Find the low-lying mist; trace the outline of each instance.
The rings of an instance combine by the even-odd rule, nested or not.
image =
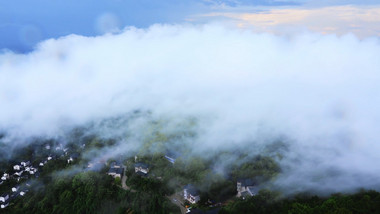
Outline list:
[[[178,138],[173,145],[189,148],[190,153],[206,157],[220,151],[243,150],[254,155],[267,151],[276,140],[285,139],[286,148],[273,148],[282,155],[277,160],[281,167],[281,173],[272,184],[272,188],[289,193],[308,191],[316,193],[348,192],[363,188],[380,189],[380,131],[380,84],[380,44],[378,38],[359,39],[352,35],[346,35],[341,37],[308,33],[284,36],[257,33],[210,24],[198,26],[186,25],[154,25],[147,29],[126,28],[121,34],[109,34],[97,37],[86,37],[74,35],[42,42],[30,54],[15,54],[6,50],[0,57],[0,130],[6,134],[2,147],[27,145],[30,137],[41,136],[54,138],[63,137],[71,128],[92,123],[90,131],[102,137],[119,140],[115,146],[101,150],[111,156],[141,150],[141,136],[147,136],[147,120],[164,121],[159,129],[167,133],[191,133],[192,137]],[[219,158],[219,162],[236,160],[239,153],[230,152],[227,158]],[[149,112],[144,116],[139,116],[130,121],[126,119],[131,112]],[[103,118],[115,118],[110,121]]]

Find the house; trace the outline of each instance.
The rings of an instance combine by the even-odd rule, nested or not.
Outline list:
[[[8,201],[4,202],[4,203],[0,205],[1,209],[2,209],[6,208],[9,204],[9,202]]]
[[[29,161],[25,161],[27,162],[23,162],[19,163],[21,164],[21,166],[25,167],[30,166],[31,162]]]
[[[1,180],[5,181],[6,180],[9,178],[9,174],[6,173],[5,172],[1,178]]]
[[[20,196],[24,196],[29,190],[24,187],[21,189],[20,190],[19,196],[20,194]]]
[[[237,197],[241,197],[245,198],[251,196],[253,196],[257,194],[259,189],[258,188],[255,183],[252,179],[238,179],[237,182],[237,193],[238,191]]]
[[[5,194],[0,195],[0,202],[1,202],[5,203],[9,198],[9,194],[3,193]]]
[[[13,168],[15,170],[19,170],[17,171],[21,170],[21,166],[19,165],[14,165]]]
[[[164,157],[166,158],[164,159],[167,159],[170,163],[174,164],[176,159],[177,159],[179,155],[175,154],[177,153],[171,152],[167,152]]]
[[[22,171],[14,173],[15,176],[21,176],[24,171]]]
[[[71,157],[66,161],[69,163],[73,162],[74,160],[78,159],[79,155],[78,153],[75,153],[69,156]]]
[[[68,160],[67,158],[67,162],[68,164],[74,161],[74,160],[71,156]]]
[[[9,199],[10,201],[9,194],[4,194],[0,196],[0,200],[1,204],[0,206],[2,209],[6,208],[9,204]]]
[[[19,189],[19,187],[17,186],[12,188],[12,192],[17,192]]]
[[[110,164],[111,168],[121,168],[122,166],[121,162],[115,161],[117,162],[113,162]]]
[[[108,171],[108,175],[110,175],[114,177],[114,178],[118,177],[121,178],[123,174],[124,170],[123,168],[110,168],[109,173]]]
[[[40,161],[39,166],[43,167],[45,165],[43,164],[45,163],[41,162]]]
[[[149,170],[149,165],[144,163],[138,162],[140,163],[137,163],[133,166],[135,166],[135,172],[141,175],[145,175],[144,176],[148,174]]]
[[[58,145],[57,145],[55,150],[58,151],[63,150],[63,146],[64,145],[60,144]]]
[[[197,203],[200,199],[200,195],[198,189],[196,189],[193,185],[189,184],[184,187],[184,199],[188,201],[193,204]]]

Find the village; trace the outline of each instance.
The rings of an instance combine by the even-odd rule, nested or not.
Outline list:
[[[10,166],[8,170],[2,173],[2,176],[0,182],[0,208],[3,209],[7,208],[12,202],[14,200],[21,197],[27,197],[27,194],[30,190],[39,177],[40,173],[44,172],[44,167],[49,163],[53,162],[57,160],[57,158],[63,159],[69,164],[78,158],[79,154],[77,153],[70,154],[70,150],[62,146],[62,144],[58,145],[53,149],[51,145],[47,144],[36,150],[40,153],[46,158],[37,157],[39,158],[20,161],[13,161],[14,165]]]
[[[45,159],[40,157],[35,159],[17,161],[6,171],[2,173],[0,184],[1,191],[0,198],[0,209],[7,209],[15,199],[19,199],[23,197],[27,197],[30,190],[38,179],[41,173],[45,172],[44,167],[49,166],[49,163],[53,164],[54,161],[65,161],[64,167],[68,167],[76,163],[80,157],[80,152],[83,152],[85,148],[85,143],[76,149],[65,148],[62,144],[54,146],[47,144],[40,148],[42,154],[45,154]],[[137,186],[128,186],[131,177],[142,180],[147,179],[153,179],[163,183],[166,176],[155,173],[159,170],[166,170],[154,164],[149,164],[143,161],[147,157],[139,158],[137,154],[134,158],[130,158],[124,161],[120,160],[107,160],[103,159],[95,161],[88,161],[86,165],[82,167],[82,172],[91,171],[99,172],[106,167],[106,174],[115,179],[115,184],[119,184],[122,189],[130,191],[137,191],[133,188],[140,188]],[[216,201],[210,198],[202,198],[201,189],[194,183],[179,183],[174,193],[166,196],[173,204],[180,208],[182,213],[199,213],[199,207],[206,206],[210,208],[217,208],[222,205],[222,201]],[[244,198],[256,195],[259,189],[256,183],[251,178],[243,178],[237,180],[235,184],[235,188],[234,192],[237,193],[233,197]],[[164,165],[170,169],[175,167],[178,157],[169,152],[159,159],[165,161]],[[207,203],[199,204],[202,199]],[[181,189],[177,188],[182,185]]]
[[[167,196],[171,201],[174,204],[179,207],[182,213],[217,213],[217,212],[222,205],[220,201],[217,202],[209,198],[208,197],[205,204],[210,210],[206,212],[201,211],[198,207],[203,207],[198,204],[201,200],[201,190],[194,183],[190,183],[183,186],[181,190],[176,192],[171,195]],[[260,189],[257,184],[253,179],[249,178],[241,178],[236,181],[236,194],[231,197],[235,198],[239,198],[244,199],[258,194]],[[147,178],[152,179],[163,180],[163,178],[152,173],[152,166],[144,162],[140,161],[137,155],[134,158],[133,164],[129,164],[133,169],[134,174],[137,175],[143,179]],[[109,170],[107,174],[111,176],[116,179],[117,178],[122,180],[122,187],[129,190],[134,190],[124,184],[128,178],[125,173],[126,167],[125,165],[118,161],[111,163]],[[174,165],[177,157],[170,152],[166,154],[165,153],[164,158],[170,165]]]

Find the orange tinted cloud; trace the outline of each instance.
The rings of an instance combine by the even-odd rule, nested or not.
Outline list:
[[[340,34],[353,33],[360,37],[375,36],[380,36],[380,6],[372,7],[340,6],[333,6],[335,7],[330,7],[306,9],[299,9],[295,8],[289,9],[274,9],[265,11],[250,13],[246,12],[242,13],[232,12],[222,12],[205,14],[203,17],[212,18],[221,17],[226,18],[231,21],[239,27],[246,28],[252,28],[258,31],[280,33],[284,33],[308,29],[306,30],[314,31],[326,34],[329,33]]]

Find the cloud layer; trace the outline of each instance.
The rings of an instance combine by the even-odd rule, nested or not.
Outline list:
[[[214,12],[196,17],[193,19],[223,19],[241,28],[247,28],[252,29],[258,32],[267,32],[279,34],[292,34],[296,32],[311,31],[326,34],[334,34],[343,35],[348,33],[352,33],[362,38],[380,35],[380,9],[379,5],[365,6],[342,5],[342,6],[307,7],[279,8],[259,9],[261,8],[248,8],[234,11],[230,7],[230,11]]]
[[[378,110],[380,106],[379,86],[380,74],[380,44],[377,38],[361,40],[351,35],[338,37],[307,33],[286,37],[262,34],[215,25],[188,26],[184,25],[156,25],[146,29],[127,28],[120,34],[95,37],[86,37],[75,35],[43,41],[35,51],[24,55],[5,53],[0,56],[0,128],[16,136],[48,135],[52,136],[59,135],[63,127],[69,127],[137,110],[147,110],[156,115],[163,115],[167,118],[196,117],[200,122],[199,138],[191,144],[200,151],[239,148],[254,152],[269,139],[285,135],[289,140],[289,149],[280,163],[284,172],[275,182],[276,187],[291,192],[307,190],[325,192],[353,190],[360,187],[380,189],[379,142],[380,114]]]

